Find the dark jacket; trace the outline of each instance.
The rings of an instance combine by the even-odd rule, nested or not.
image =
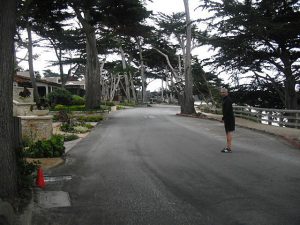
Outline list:
[[[223,98],[222,106],[223,118],[222,118],[225,122],[229,122],[234,121],[234,114],[232,105],[232,101],[230,97],[228,96],[226,96],[224,97]]]

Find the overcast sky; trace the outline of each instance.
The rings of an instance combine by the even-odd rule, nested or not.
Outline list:
[[[153,10],[154,13],[161,12],[168,14],[170,14],[174,12],[185,12],[183,0],[153,0],[153,2],[147,4],[147,8],[150,10]],[[190,10],[191,16],[194,18],[196,18],[198,13],[200,12],[199,9],[195,11],[195,8],[200,4],[200,0],[189,0]]]

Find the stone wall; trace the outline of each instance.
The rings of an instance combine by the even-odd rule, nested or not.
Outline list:
[[[22,138],[24,139],[28,139],[33,141],[49,139],[52,135],[53,134],[52,121],[53,116],[20,116],[21,120],[22,132]]]

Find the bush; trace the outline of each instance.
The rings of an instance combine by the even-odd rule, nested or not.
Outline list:
[[[132,107],[136,106],[136,103],[135,102],[126,100],[126,102],[125,100],[122,104],[121,102],[120,105],[127,106],[132,106]]]
[[[125,107],[121,105],[117,105],[117,110],[121,110],[126,108]]]
[[[33,183],[34,177],[33,173],[36,171],[39,166],[39,162],[36,161],[32,162],[27,162],[24,157],[24,151],[21,150],[23,149],[18,149],[16,152],[16,158],[18,170],[18,188],[23,191],[26,189],[30,189],[31,188]]]
[[[81,97],[77,95],[73,95],[72,98],[72,105],[84,105],[85,103],[85,102],[84,98]]]
[[[93,116],[82,116],[74,117],[80,122],[98,122],[103,120],[104,119],[102,115],[97,115]]]
[[[68,134],[64,135],[64,141],[66,142],[75,140],[79,138],[79,136],[75,134]]]
[[[90,124],[81,124],[81,126],[85,127],[89,129],[95,128],[94,127],[94,126]]]
[[[54,135],[48,140],[40,140],[32,144],[24,149],[24,154],[26,157],[37,158],[44,158],[59,157],[63,155],[65,147],[64,146],[64,137],[60,135]]]
[[[55,111],[86,111],[85,105],[74,105],[70,106],[60,105],[61,104],[57,105],[52,109]]]
[[[71,105],[72,103],[72,94],[68,91],[64,89],[60,88],[58,89],[56,89],[48,95],[49,102],[51,106],[58,105],[56,104],[67,105]]]
[[[68,110],[73,111],[86,111],[85,105],[76,105],[68,107]]]
[[[100,106],[101,110],[106,110],[110,111],[111,110],[111,106],[103,105]]]
[[[71,133],[75,132],[74,127],[68,123],[65,123],[61,125],[60,129],[61,131]]]
[[[109,106],[115,106],[115,103],[113,102],[108,101],[104,103],[106,104],[104,105]]]
[[[66,109],[66,106],[59,104],[55,106],[54,109],[56,111],[62,111]]]

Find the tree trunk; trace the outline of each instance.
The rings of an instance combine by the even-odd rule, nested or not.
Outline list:
[[[91,30],[90,32],[86,34],[90,38],[87,38],[86,45],[87,58],[86,75],[85,77],[86,81],[86,108],[89,109],[94,109],[100,107],[101,101],[101,95],[100,74],[100,68],[97,51],[95,31]]]
[[[124,73],[125,85],[125,93],[128,100],[129,101],[131,101],[130,88],[130,86],[127,72],[126,71],[127,67],[126,64],[124,51],[121,45],[120,50],[122,61],[122,67],[124,72],[122,73]]]
[[[140,41],[139,37],[138,39],[137,37],[137,42],[139,50],[140,62],[140,67],[142,83],[142,103],[145,103],[146,101],[146,79],[144,71],[145,70],[144,68],[144,64],[142,48]]]
[[[37,89],[36,81],[34,73],[33,62],[33,48],[32,35],[32,31],[31,24],[28,23],[27,25],[28,41],[28,56],[29,72],[32,85],[33,89],[34,100],[38,106],[40,104],[40,100],[38,92],[38,87]]]
[[[132,94],[135,104],[137,101],[137,99],[136,92],[134,84],[133,79],[131,72],[129,72],[130,83],[131,85]]]
[[[114,97],[120,82],[121,77],[122,76],[118,74],[117,77],[117,79],[115,78],[113,74],[111,74],[111,80],[110,95],[110,101],[113,101]]]
[[[100,76],[101,76],[100,72],[100,68],[98,56],[98,52],[96,43],[96,39],[95,28],[89,23],[90,19],[90,15],[88,11],[84,11],[84,19],[81,12],[75,5],[76,4],[72,5],[77,17],[81,24],[86,36],[86,45],[87,61],[85,78],[86,88],[86,109],[94,109],[100,107],[101,101],[101,91]]]
[[[281,47],[282,51],[282,54],[281,59],[284,65],[284,69],[285,79],[284,83],[285,87],[285,107],[288,109],[296,109],[298,108],[297,103],[297,97],[295,89],[296,79],[295,81],[295,76],[293,76],[292,68],[292,64],[290,58],[291,57],[289,53],[284,46]]]
[[[100,76],[101,76],[100,72],[100,68],[98,56],[98,52],[96,42],[96,36],[94,27],[88,23],[90,16],[88,11],[84,12],[85,19],[82,17],[81,13],[78,9],[74,7],[77,16],[82,26],[86,36],[86,45],[87,61],[85,78],[86,86],[86,109],[94,109],[100,107],[101,101],[101,93]]]
[[[185,86],[181,104],[181,113],[186,114],[191,114],[195,113],[194,103],[193,94],[193,78],[191,72],[191,23],[189,11],[189,5],[188,0],[183,0],[184,2],[186,16],[187,36],[186,44],[185,59],[184,67],[185,81]]]
[[[161,90],[161,97],[163,103],[164,101],[164,90],[163,81],[165,80],[161,79],[162,81],[161,85],[162,83]]]
[[[13,199],[17,194],[17,179],[16,156],[13,147],[12,133],[13,127],[13,86],[14,64],[14,37],[16,26],[15,27],[16,13],[16,1],[11,0],[11,1],[0,0],[0,76],[0,144],[0,157],[1,161],[0,166],[0,198],[5,199]]]

